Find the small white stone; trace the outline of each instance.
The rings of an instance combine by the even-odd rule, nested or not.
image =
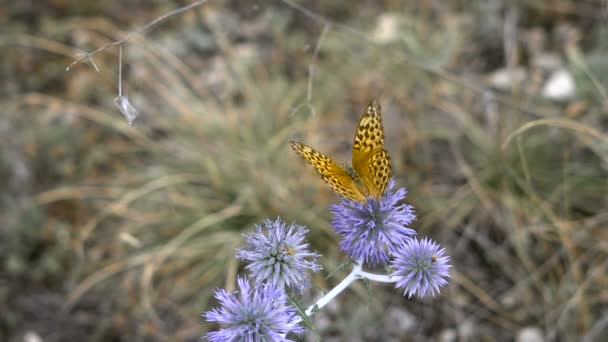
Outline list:
[[[457,333],[455,329],[447,329],[443,331],[442,331],[439,337],[439,341],[442,342],[453,342],[457,341],[458,334]]]
[[[528,326],[530,327],[525,327],[518,332],[515,341],[518,342],[544,342],[543,332],[540,328],[536,327]]]
[[[500,90],[507,90],[514,86],[521,84],[527,77],[526,71],[521,67],[515,67],[513,68],[505,68],[496,70],[489,75],[489,84],[493,87]]]
[[[475,334],[477,330],[476,324],[473,321],[469,320],[465,320],[465,321],[461,323],[458,327],[458,334],[461,340],[470,341],[474,340]]]
[[[26,342],[43,342],[42,338],[35,332],[31,331],[27,331],[24,335],[23,337],[23,341]]]
[[[417,325],[416,317],[404,309],[397,308],[393,307],[388,312],[384,320],[386,330],[397,335],[399,335],[405,331],[411,331]]]
[[[541,95],[546,98],[552,100],[558,101],[562,101],[567,100],[573,98],[576,92],[575,80],[572,75],[566,69],[561,69],[554,72],[548,79],[543,87],[541,91]]]
[[[398,36],[398,29],[399,23],[397,15],[390,13],[385,13],[379,16],[376,27],[372,35],[374,40],[379,43],[388,43],[392,42],[396,40]]]
[[[238,44],[233,48],[236,56],[237,56],[241,59],[246,60],[250,60],[257,56],[257,50],[254,44],[246,43],[240,43],[242,44]]]

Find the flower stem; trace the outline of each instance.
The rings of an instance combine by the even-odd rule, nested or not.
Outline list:
[[[397,278],[389,275],[383,275],[366,272],[362,270],[362,262],[357,262],[348,276],[347,276],[335,287],[321,298],[317,300],[317,302],[309,307],[305,312],[307,316],[310,316],[314,311],[319,310],[329,303],[357,279],[366,279],[379,282],[388,283],[392,283],[397,282]]]
[[[318,300],[305,311],[306,315],[310,316],[313,312],[322,308],[330,302],[353,282],[359,278],[359,273],[361,270],[361,263],[357,263],[353,268],[350,274],[342,280],[339,284],[326,294]]]
[[[388,283],[394,283],[398,281],[397,277],[396,277],[389,275],[383,275],[366,272],[361,270],[359,273],[360,278],[366,279],[379,282]]]

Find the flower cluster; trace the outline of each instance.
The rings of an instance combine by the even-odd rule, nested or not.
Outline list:
[[[247,280],[239,277],[237,281],[240,289],[240,296],[234,293],[229,293],[222,289],[216,290],[215,297],[221,304],[221,308],[208,311],[205,315],[206,320],[222,324],[228,327],[207,334],[207,338],[212,342],[241,341],[292,341],[286,338],[288,332],[301,333],[304,331],[300,325],[301,317],[297,315],[294,307],[286,304],[287,296],[283,290],[269,285],[256,286],[252,288]]]
[[[404,294],[411,298],[414,295],[421,297],[438,294],[440,288],[446,285],[449,274],[449,257],[445,255],[445,250],[432,241],[426,238],[419,240],[412,238],[401,245],[396,253],[394,253],[394,259],[391,264],[395,271],[390,275],[399,279],[396,284],[396,288],[404,288]]]
[[[314,272],[321,270],[321,266],[316,263],[319,254],[308,251],[309,244],[304,241],[307,230],[304,226],[294,224],[288,225],[277,218],[277,221],[264,220],[264,226],[256,225],[254,232],[247,235],[247,247],[237,250],[237,258],[251,262],[246,266],[257,283],[268,283],[278,288],[286,288],[295,289],[301,292],[305,288],[310,286],[306,271],[310,270]]]
[[[205,316],[207,320],[223,324],[224,328],[207,334],[207,338],[213,342],[244,341],[292,341],[286,338],[288,333],[300,333],[304,331],[300,324],[302,318],[296,314],[296,308],[287,302],[287,290],[294,290],[300,293],[310,285],[307,272],[320,270],[321,266],[317,264],[318,253],[308,251],[309,244],[305,242],[305,236],[308,231],[305,227],[295,224],[288,225],[279,218],[274,221],[267,220],[261,225],[256,225],[254,231],[246,236],[246,246],[236,250],[237,258],[250,262],[246,267],[254,281],[253,288],[245,278],[239,278],[240,298],[223,290],[216,290],[216,299],[220,302],[220,307],[207,312]]]
[[[389,256],[395,252],[399,246],[417,234],[407,226],[416,219],[412,205],[399,204],[406,196],[407,191],[403,188],[393,191],[395,183],[392,179],[388,185],[385,195],[379,199],[371,197],[363,203],[343,198],[340,203],[329,206],[333,215],[332,224],[336,232],[344,237],[339,246],[345,253],[355,260],[373,264],[384,264],[388,262]]]
[[[394,190],[395,182],[391,179],[384,195],[378,199],[370,197],[363,203],[342,198],[341,203],[330,206],[330,210],[333,215],[332,224],[336,232],[343,237],[339,247],[348,255],[360,263],[368,263],[374,265],[390,263],[394,271],[390,278],[397,279],[395,287],[404,289],[404,295],[411,297],[415,295],[422,297],[438,293],[440,288],[446,285],[449,274],[449,258],[445,254],[445,250],[432,241],[426,238],[419,240],[415,237],[417,233],[408,226],[416,219],[412,206],[402,203],[407,193],[404,188]]]
[[[237,258],[248,262],[246,267],[253,281],[253,286],[244,278],[238,277],[239,292],[229,293],[224,290],[217,290],[215,296],[221,306],[206,312],[205,317],[208,321],[221,323],[222,329],[207,334],[207,338],[213,342],[244,341],[291,341],[286,337],[290,333],[303,333],[302,318],[297,313],[296,307],[288,302],[288,291],[299,293],[311,285],[307,274],[321,270],[321,266],[317,264],[318,254],[309,250],[309,244],[305,242],[306,227],[295,224],[289,225],[279,219],[264,221],[262,225],[256,225],[254,231],[246,236],[246,246],[237,250]],[[434,296],[448,283],[450,264],[450,259],[443,248],[428,238],[418,239],[414,230],[408,226],[416,219],[412,206],[402,203],[406,196],[406,190],[402,188],[394,190],[395,182],[391,179],[384,195],[378,199],[370,197],[363,203],[342,198],[341,203],[330,206],[334,230],[343,237],[339,248],[356,261],[351,273],[336,286],[306,310],[304,315],[309,315],[322,308],[352,283],[358,279],[395,283],[395,287],[403,290],[404,296]],[[390,265],[393,271],[390,275],[374,274],[362,270],[363,264],[380,265]]]

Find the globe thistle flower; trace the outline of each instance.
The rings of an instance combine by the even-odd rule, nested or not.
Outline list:
[[[414,294],[421,298],[430,295],[434,296],[440,289],[448,283],[447,279],[449,276],[449,256],[445,256],[445,250],[431,240],[426,238],[419,240],[412,238],[401,245],[398,250],[394,253],[394,259],[391,264],[394,271],[390,276],[399,278],[395,286],[404,289],[404,294],[411,298]]]
[[[237,258],[251,262],[246,266],[257,283],[267,283],[278,288],[286,288],[295,289],[301,292],[305,288],[310,286],[310,282],[307,276],[307,270],[318,271],[322,267],[316,263],[319,254],[308,251],[309,244],[304,242],[305,236],[308,231],[304,226],[294,224],[288,225],[279,219],[275,221],[265,220],[262,226],[256,225],[254,232],[247,235],[247,244],[245,248],[237,250]]]
[[[342,235],[343,239],[340,243],[340,248],[353,259],[362,261],[366,263],[377,264],[388,263],[389,255],[395,251],[397,247],[417,233],[407,226],[416,218],[412,206],[398,203],[406,197],[406,191],[403,187],[393,192],[395,183],[392,179],[388,185],[385,195],[378,199],[370,197],[363,203],[342,198],[339,204],[330,205],[330,210],[333,215],[332,224],[338,234]]]
[[[206,335],[209,341],[214,342],[251,341],[278,341],[293,342],[285,337],[290,332],[298,334],[302,333],[303,329],[300,325],[301,317],[297,315],[295,307],[286,304],[287,296],[283,290],[267,284],[260,284],[252,288],[245,278],[239,277],[237,280],[240,292],[229,293],[223,289],[216,290],[215,297],[220,303],[221,307],[212,309],[204,314],[206,321],[219,323],[226,327],[216,331],[210,332]]]

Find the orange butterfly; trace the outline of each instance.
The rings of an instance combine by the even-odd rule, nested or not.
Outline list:
[[[384,147],[384,137],[380,105],[373,99],[363,113],[355,133],[352,154],[352,171],[347,170],[328,157],[308,146],[294,141],[290,142],[292,149],[314,166],[328,184],[337,192],[348,199],[360,202],[364,202],[369,195],[377,199],[383,195],[389,181],[391,174],[390,157]]]

